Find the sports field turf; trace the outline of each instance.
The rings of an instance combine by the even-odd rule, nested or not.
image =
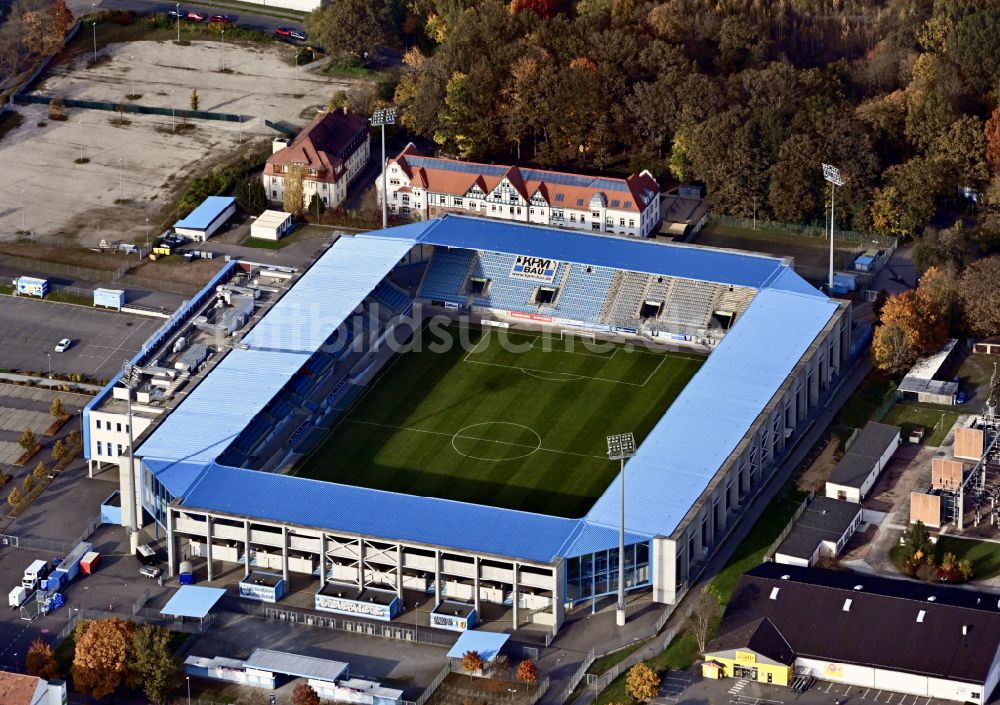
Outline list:
[[[570,517],[582,516],[615,476],[619,465],[606,458],[606,435],[631,430],[640,442],[703,363],[703,358],[600,343],[601,349],[588,348],[578,339],[571,346],[557,337],[547,339],[525,333],[471,330],[471,344],[436,353],[430,350],[397,354],[331,432],[330,437],[298,468],[299,475],[335,482]]]

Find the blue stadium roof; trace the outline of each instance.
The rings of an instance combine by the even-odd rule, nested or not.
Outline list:
[[[390,229],[357,236],[361,238],[372,237],[414,239],[421,243],[463,249],[475,249],[549,258],[560,261],[597,265],[623,270],[757,288],[768,286],[781,274],[789,272],[801,281],[784,260],[769,256],[699,247],[623,238],[467,216],[449,214],[438,220],[426,221],[419,230]]]
[[[558,555],[567,538],[577,529],[580,520],[563,518],[441,499],[401,494],[303,478],[215,465],[188,490],[182,502],[184,506],[363,535],[450,547],[461,550],[516,557],[547,563]]]
[[[671,534],[742,439],[839,306],[830,299],[766,289],[757,294],[752,303],[638,448],[636,456],[626,463],[626,526],[636,532],[667,536]],[[611,484],[585,518],[591,523],[613,527],[619,522],[619,493],[617,482]]]
[[[759,288],[752,303],[642,444],[626,469],[627,542],[672,534],[839,306],[806,283],[783,260],[757,255],[612,238],[463,217],[449,217],[341,239],[310,268],[243,340],[250,348],[233,350],[136,451],[184,506],[330,530],[546,562],[558,556],[580,555],[617,546],[618,482],[613,482],[584,519],[569,519],[427,497],[414,496],[217,465],[214,460],[414,245],[425,244],[520,254]]]
[[[206,229],[228,208],[235,203],[235,199],[231,197],[209,196],[185,218],[178,221],[174,224],[174,228]]]

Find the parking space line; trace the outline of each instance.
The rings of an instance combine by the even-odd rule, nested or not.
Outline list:
[[[845,691],[843,695],[846,697],[850,692],[853,686],[848,686],[847,690]]]
[[[864,694],[860,695],[862,699],[866,699],[870,691],[870,688],[866,688]]]
[[[890,693],[886,701],[887,705],[892,702],[893,696],[894,698],[895,693]]]

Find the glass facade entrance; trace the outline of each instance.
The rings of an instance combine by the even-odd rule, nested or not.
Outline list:
[[[616,593],[618,586],[618,548],[614,548],[567,559],[566,571],[567,591],[567,601],[573,602]],[[650,563],[650,544],[645,542],[625,546],[625,585],[627,590],[649,586],[652,580],[652,573]]]

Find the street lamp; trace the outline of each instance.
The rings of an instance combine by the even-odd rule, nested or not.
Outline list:
[[[222,72],[224,73],[226,69],[225,66],[225,57],[224,38],[225,30],[224,26],[221,30],[222,52]]]
[[[48,362],[48,376],[51,380],[52,375],[51,368],[51,352],[47,352]]]
[[[190,681],[190,677],[186,676],[187,685],[188,697],[188,705],[191,705],[191,698]]]
[[[131,90],[131,94],[133,97],[137,95],[135,90],[134,77],[134,56],[130,55],[130,74]]]
[[[180,6],[178,1],[176,4],[176,15],[177,23],[176,21],[177,33],[177,43],[180,44]]]
[[[123,194],[123,178],[122,159],[118,158],[119,171],[120,181],[120,192],[119,201],[120,203],[124,201]]]
[[[616,624],[621,627],[625,625],[625,582],[624,559],[625,533],[625,460],[632,457],[636,454],[636,447],[633,434],[629,432],[607,436],[608,454],[609,460],[620,460],[620,524],[618,561],[619,565],[618,588],[618,600],[616,612]]]
[[[836,186],[841,186],[845,183],[842,176],[839,168],[829,164],[823,163],[822,166],[824,179],[831,183],[830,233],[830,248],[829,271],[828,287],[831,292],[834,285],[834,204],[835,190]]]
[[[93,36],[93,41],[94,61],[96,64],[97,58],[96,32],[96,21],[92,22]]]
[[[171,103],[171,116],[172,120],[171,125],[171,130],[172,134],[175,133],[175,109],[173,101],[173,90],[169,91]]]
[[[395,124],[397,117],[397,111],[395,107],[377,108],[370,119],[370,123],[373,127],[377,126],[381,127],[382,149],[381,165],[382,169],[382,212],[383,228],[387,228],[387,190],[385,140],[385,126]]]
[[[130,495],[127,499],[129,503],[129,522],[128,531],[130,539],[130,552],[134,553],[138,546],[138,534],[139,530],[136,504],[138,499],[134,461],[133,433],[134,427],[132,411],[132,399],[135,389],[139,386],[141,379],[141,370],[131,362],[126,360],[122,367],[120,383],[127,391],[127,413],[128,421],[127,426],[129,461],[129,486],[131,490]]]
[[[24,188],[20,190],[21,201],[22,223],[22,230],[21,228],[22,233],[26,232],[25,217],[24,192]]]
[[[145,218],[146,230],[146,247],[148,253],[149,247],[149,240],[150,236],[149,225],[149,217]]]

